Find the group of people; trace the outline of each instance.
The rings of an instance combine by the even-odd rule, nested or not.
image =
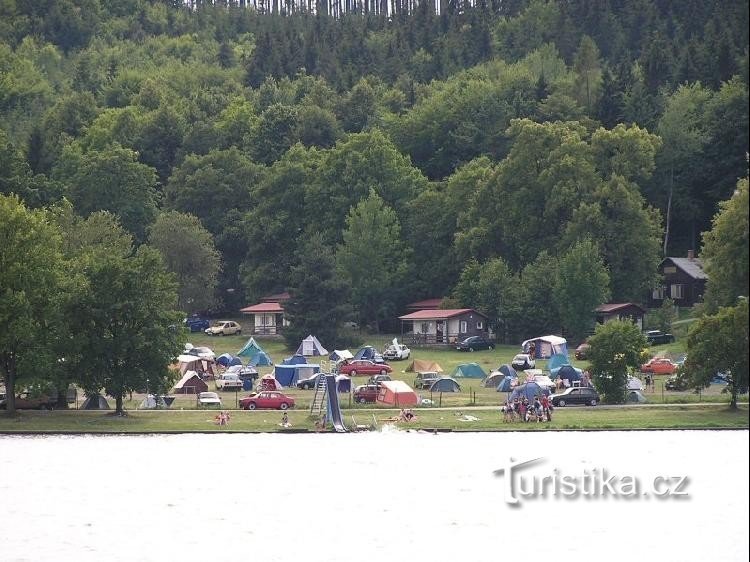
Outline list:
[[[402,409],[400,413],[399,420],[399,421],[410,422],[414,420],[415,419],[415,415],[412,411],[411,409]]]
[[[215,421],[217,425],[226,426],[229,422],[231,418],[230,415],[228,411],[222,411],[220,412],[215,417]]]
[[[532,401],[526,397],[520,398],[515,398],[512,402],[509,398],[501,408],[504,423],[508,423],[516,421],[529,422],[540,422],[544,421],[551,422],[553,407],[547,396],[543,395],[542,396],[536,395]]]

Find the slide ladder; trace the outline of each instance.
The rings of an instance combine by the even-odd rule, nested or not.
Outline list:
[[[327,392],[326,375],[322,374],[318,377],[312,404],[311,402],[310,412],[314,414],[321,414],[324,406],[326,403],[326,394]]]

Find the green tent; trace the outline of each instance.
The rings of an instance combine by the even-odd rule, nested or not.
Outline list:
[[[469,363],[458,365],[449,377],[456,378],[474,378],[483,379],[487,376],[483,369],[476,363]]]
[[[250,363],[253,364],[252,361],[260,354],[266,355],[264,351],[257,343],[252,336],[246,343],[242,349],[236,355],[242,357],[247,357],[250,359]]]

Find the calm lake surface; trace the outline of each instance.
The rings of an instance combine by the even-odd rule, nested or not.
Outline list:
[[[481,561],[516,560],[739,561],[748,559],[748,431],[439,434],[392,431],[357,435],[222,435],[21,437],[0,435],[0,560],[7,561],[124,561],[221,560],[292,561]],[[560,496],[522,497],[516,506],[510,506],[506,479],[492,474],[512,459],[543,459],[515,475],[529,483],[534,477],[593,474],[602,469],[624,482],[631,475],[643,485],[636,495],[625,497]],[[651,484],[658,477],[689,477],[683,486],[688,496],[656,498]],[[660,481],[673,488],[678,480]]]

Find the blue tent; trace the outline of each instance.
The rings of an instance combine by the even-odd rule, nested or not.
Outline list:
[[[284,359],[281,365],[295,365],[306,364],[307,362],[306,358],[301,355],[294,355]]]
[[[345,375],[336,375],[337,393],[347,393],[351,392],[351,378]]]
[[[511,392],[513,385],[513,381],[516,380],[517,382],[517,377],[505,376],[500,382],[497,387],[495,391],[502,392]]]
[[[535,396],[549,395],[549,390],[532,381],[533,382],[528,382],[515,387],[510,396],[510,400],[520,399],[525,397],[529,400],[533,400]]]
[[[571,364],[567,356],[562,354],[553,354],[549,359],[547,365],[547,370],[551,372],[554,370],[556,373],[560,366]]]
[[[242,362],[240,358],[238,357],[234,357],[230,360],[229,365],[229,366],[240,365],[242,365]]]
[[[445,377],[437,380],[431,385],[429,391],[432,392],[460,392],[460,386],[458,382],[451,378]]]
[[[248,357],[252,359],[258,352],[262,352],[263,350],[259,344],[251,337],[237,354],[237,356],[244,357]]]
[[[224,367],[228,367],[231,363],[232,359],[234,359],[231,354],[225,353],[223,354],[222,354],[216,359],[216,363]]]
[[[310,364],[304,363],[302,364],[298,364],[276,365],[274,371],[275,380],[284,387],[294,387],[300,379],[307,378],[320,371],[320,366],[316,364]]]
[[[582,370],[574,367],[570,365],[563,365],[552,374],[551,378],[559,378],[563,380],[567,379],[572,383],[576,381],[580,381],[582,377]]]
[[[250,360],[248,364],[254,366],[271,366],[274,364],[265,351],[260,351]]]
[[[482,368],[476,363],[469,363],[463,364],[457,366],[451,374],[451,377],[458,378],[485,378],[486,374]]]
[[[354,360],[369,360],[378,363],[385,362],[382,356],[373,346],[365,346],[360,349],[357,352],[354,356]]]

